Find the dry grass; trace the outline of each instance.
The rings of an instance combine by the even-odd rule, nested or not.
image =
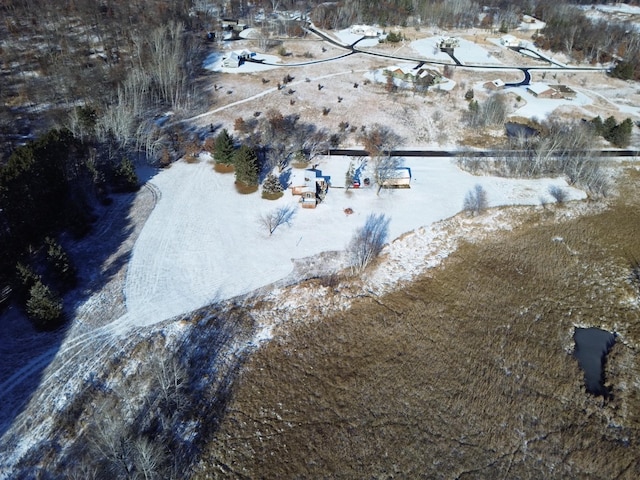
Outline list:
[[[476,244],[463,244],[437,271],[399,291],[381,298],[362,298],[345,314],[293,326],[287,336],[264,347],[249,362],[220,428],[205,454],[196,478],[244,477],[259,478],[637,478],[640,473],[640,401],[636,387],[640,369],[635,356],[640,338],[639,309],[627,277],[627,255],[640,255],[637,239],[640,232],[639,198],[634,188],[640,174],[634,170],[621,188],[622,196],[608,211],[558,223],[551,211],[533,213],[520,229]],[[607,363],[608,379],[613,388],[613,399],[607,404],[585,393],[581,372],[571,354],[574,325],[591,325],[617,329],[621,336]]]
[[[247,185],[241,182],[236,181],[234,184],[237,192],[244,195],[245,194],[251,194],[257,191],[258,191],[259,187],[258,185]]]
[[[284,192],[268,193],[263,191],[261,194],[261,198],[268,200],[276,200],[284,196]]]
[[[228,173],[232,173],[236,170],[235,169],[234,165],[231,165],[219,163],[215,163],[214,165],[214,169],[217,173],[221,173],[225,174]]]

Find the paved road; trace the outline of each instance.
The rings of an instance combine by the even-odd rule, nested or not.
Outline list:
[[[442,150],[393,150],[389,152],[392,156],[407,157],[484,157],[507,156],[514,156],[522,154],[522,151],[510,150],[504,150],[500,151],[490,150],[475,150],[471,151],[467,150],[452,151]],[[640,150],[618,150],[607,149],[603,150],[577,151],[575,153],[589,154],[600,157],[640,157]],[[330,149],[327,153],[334,156],[368,156],[367,151],[360,149]]]
[[[441,66],[450,65],[458,68],[488,70],[519,70],[523,72],[524,76],[522,81],[507,84],[507,86],[516,86],[529,85],[531,80],[530,70],[551,71],[594,72],[605,72],[609,70],[608,67],[569,67],[558,63],[548,58],[541,55],[537,52],[524,47],[513,48],[517,51],[526,50],[536,55],[538,59],[550,63],[550,65],[539,66],[493,65],[463,64],[457,60],[453,54],[450,55],[454,62],[447,62],[431,60],[427,60],[423,58],[413,57],[361,49],[356,46],[360,39],[350,45],[343,44],[312,25],[308,25],[307,30],[335,46],[344,49],[349,50],[350,54],[356,53],[409,62],[415,62],[420,66],[426,64]],[[324,60],[316,61],[309,63],[319,63]],[[301,63],[294,66],[305,65]],[[328,62],[333,59],[327,59]],[[285,66],[280,63],[279,66]]]

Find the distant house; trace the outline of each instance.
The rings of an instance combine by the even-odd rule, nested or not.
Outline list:
[[[504,35],[504,36],[500,38],[500,44],[506,47],[517,47],[521,46],[521,40],[512,35]]]
[[[535,18],[529,15],[523,15],[522,21],[517,29],[529,32],[543,29],[546,25],[546,23]]]
[[[232,51],[227,57],[223,58],[222,63],[222,67],[233,68],[237,68],[244,63],[245,60],[254,56],[256,54],[247,50],[242,50],[240,51]]]
[[[373,38],[378,37],[382,32],[376,28],[371,26],[365,25],[353,25],[350,29],[350,34],[361,35]]]
[[[427,69],[423,67],[416,69],[412,67],[404,66],[393,66],[387,68],[386,71],[394,78],[407,82],[428,87],[438,82],[441,76],[437,71]]]
[[[410,188],[410,184],[412,176],[410,168],[406,167],[400,167],[393,170],[389,176],[389,177],[384,180],[381,185],[382,188]]]
[[[483,87],[489,90],[501,90],[505,88],[505,82],[500,79],[496,79],[485,83]]]
[[[449,51],[453,51],[454,48],[459,47],[460,42],[458,38],[454,37],[442,37],[438,42],[438,46],[441,51],[445,52]]]
[[[577,93],[572,89],[565,85],[550,85],[550,87],[556,91],[558,97],[568,100],[572,100],[576,98]]]
[[[553,98],[556,92],[549,85],[541,83],[533,83],[527,86],[527,91],[537,98]]]
[[[571,100],[576,97],[576,91],[565,85],[549,85],[541,83],[536,83],[528,86],[526,90],[537,98],[554,99],[564,99]]]

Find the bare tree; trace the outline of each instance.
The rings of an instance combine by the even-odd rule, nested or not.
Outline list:
[[[391,155],[392,151],[403,143],[403,139],[391,129],[385,125],[375,124],[370,128],[366,129],[359,138],[362,142],[365,150],[370,155],[373,174],[373,178],[378,186],[378,195],[386,181],[393,177],[398,169],[402,164],[402,159]]]
[[[486,192],[481,185],[477,184],[475,187],[466,194],[463,204],[463,210],[468,212],[474,216],[479,214],[485,211],[488,207],[488,201]]]
[[[353,272],[362,272],[373,260],[379,256],[386,242],[388,236],[390,219],[383,214],[370,214],[365,221],[365,225],[356,231],[347,249],[347,253],[350,265]]]
[[[296,212],[296,206],[289,204],[278,208],[260,216],[258,220],[259,224],[268,230],[270,237],[279,226],[285,224],[290,225]]]

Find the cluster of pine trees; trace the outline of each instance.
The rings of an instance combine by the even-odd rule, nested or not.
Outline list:
[[[615,146],[621,148],[627,147],[629,145],[633,128],[633,121],[629,118],[619,123],[616,120],[612,115],[603,121],[601,117],[597,115],[591,122],[595,128],[596,132],[606,140],[610,142]]]
[[[68,129],[50,131],[39,139],[16,149],[5,164],[0,166],[0,266],[0,285],[3,289],[8,286],[17,294],[13,297],[25,307],[30,317],[39,328],[53,328],[63,321],[61,295],[75,286],[76,274],[72,261],[55,238],[64,231],[79,239],[89,232],[93,218],[93,209],[99,199],[105,200],[107,191],[130,191],[138,188],[138,180],[132,162],[126,158],[111,162],[93,162],[91,143],[76,138]],[[4,304],[12,299],[6,298]]]

